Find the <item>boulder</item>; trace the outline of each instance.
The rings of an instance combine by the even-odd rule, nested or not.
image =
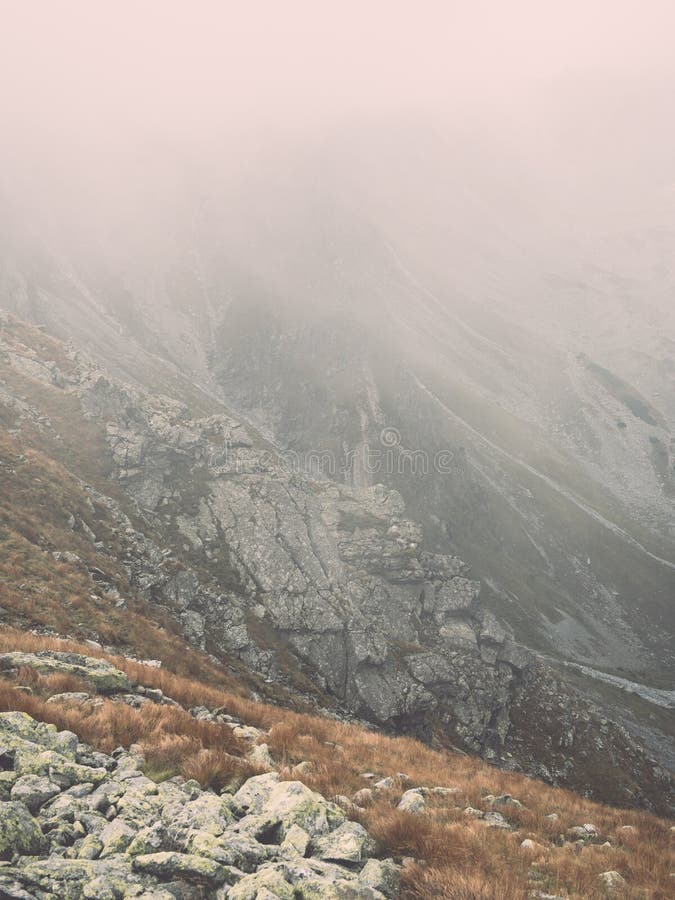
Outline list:
[[[20,801],[26,805],[31,813],[36,814],[44,804],[60,793],[60,787],[47,778],[36,775],[23,775],[17,779],[12,788],[10,794],[12,800]]]
[[[400,873],[399,869],[392,860],[369,859],[359,875],[359,881],[371,888],[382,893],[385,897],[390,898],[398,896],[400,881]]]
[[[318,857],[324,860],[338,862],[357,863],[369,857],[375,850],[374,844],[364,827],[355,822],[345,822],[330,834],[315,841],[315,846]]]
[[[74,653],[55,651],[41,651],[33,654],[16,651],[0,653],[0,671],[16,670],[22,667],[30,668],[44,675],[62,674],[75,676],[89,682],[99,693],[106,694],[131,691],[131,683],[127,675],[113,666],[105,660]]]
[[[0,860],[10,860],[15,853],[31,856],[41,854],[46,848],[46,843],[38,821],[34,818],[23,803],[16,801],[0,802]]]
[[[225,879],[225,873],[222,866],[211,860],[191,854],[168,852],[161,852],[135,857],[133,861],[133,869],[138,872],[154,875],[163,880],[179,879],[202,884],[215,885],[223,883]]]
[[[619,872],[612,870],[601,873],[598,877],[598,879],[601,884],[609,894],[621,894],[627,886],[626,880],[624,878]]]
[[[414,814],[419,814],[425,811],[426,802],[421,792],[415,789],[412,789],[405,792],[398,804],[397,809]]]

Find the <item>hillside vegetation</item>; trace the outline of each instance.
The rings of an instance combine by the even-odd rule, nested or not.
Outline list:
[[[620,895],[632,898],[666,898],[673,895],[672,824],[645,812],[619,810],[593,803],[568,791],[552,788],[532,779],[503,772],[465,755],[434,751],[409,738],[393,738],[327,718],[299,713],[255,701],[238,692],[175,674],[169,667],[156,668],[71,641],[63,641],[4,628],[0,634],[0,654],[21,650],[31,654],[57,650],[106,660],[128,676],[133,686],[159,690],[180,706],[146,705],[135,710],[114,694],[79,703],[48,702],[53,695],[76,691],[92,692],[91,684],[68,676],[43,676],[26,667],[0,680],[0,710],[22,710],[35,718],[72,731],[99,750],[109,753],[118,746],[141,745],[147,774],[161,782],[179,773],[217,791],[271,767],[256,750],[264,744],[282,778],[298,780],[343,805],[350,817],[362,823],[376,840],[381,854],[402,861],[402,896],[409,898],[525,898],[532,890],[567,898],[600,898],[608,896],[601,873],[618,872],[624,880]],[[205,708],[261,731],[253,740],[239,736],[229,723],[196,718]],[[216,678],[219,672],[206,661],[201,662]]]

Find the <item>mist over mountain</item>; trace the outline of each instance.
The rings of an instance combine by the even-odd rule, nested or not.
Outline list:
[[[128,659],[156,645],[164,667],[180,645],[194,683],[180,695],[211,689],[225,671],[238,690],[278,709],[245,759],[289,777],[276,730],[290,708],[421,741],[445,753],[468,753],[600,801],[672,815],[675,726],[675,143],[670,5],[596,2],[559,9],[523,0],[508,7],[348,3],[339,11],[304,2],[252,5],[160,3],[7,5],[0,47],[0,109],[5,137],[0,146],[0,538],[4,556],[0,616],[10,714],[45,710],[20,704],[18,652],[37,670],[36,703],[49,701],[54,647],[30,642],[67,638]],[[251,831],[253,841],[278,847],[269,856],[238,846],[240,824],[271,801],[267,794],[221,813],[241,856],[232,865],[210,845],[203,854],[229,870],[212,876],[224,896],[250,896],[234,885],[283,863],[287,822]],[[326,870],[330,825],[307,838],[305,858],[331,884],[347,875]],[[253,726],[210,702],[187,708],[184,715],[221,729]],[[143,844],[149,855],[191,855],[200,842]],[[119,689],[111,704],[160,703],[145,674],[135,700]],[[349,883],[356,896],[399,896],[391,888]],[[428,896],[464,897],[457,885],[443,893],[434,880]],[[596,881],[568,896],[605,896]],[[53,590],[45,586],[44,558],[55,567]],[[200,731],[199,760],[215,749]],[[367,852],[343,865],[361,873]],[[456,807],[493,827],[490,814]],[[16,883],[30,888],[33,862]],[[92,682],[92,659],[76,670]],[[283,870],[285,884],[310,876]],[[183,781],[189,764],[166,769]],[[310,788],[327,791],[314,768]]]

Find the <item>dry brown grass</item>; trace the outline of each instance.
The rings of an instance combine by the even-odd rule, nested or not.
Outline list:
[[[517,774],[495,769],[472,757],[431,750],[410,738],[394,738],[328,719],[288,711],[252,701],[241,693],[190,679],[165,669],[157,669],[78,644],[4,629],[0,633],[0,650],[66,649],[106,658],[137,682],[159,688],[185,706],[199,705],[224,709],[244,722],[270,731],[266,739],[284,777],[299,777],[290,770],[296,762],[310,760],[314,768],[300,779],[326,796],[349,795],[368,784],[361,776],[366,770],[382,776],[404,773],[408,778],[380,795],[358,817],[379,842],[383,853],[421,861],[404,868],[403,891],[406,898],[483,898],[501,900],[524,897],[534,888],[565,897],[598,900],[605,896],[597,880],[600,872],[615,868],[627,879],[626,897],[658,900],[673,896],[670,872],[675,868],[670,851],[670,823],[644,812],[617,810]],[[181,708],[147,706],[139,711],[105,698],[98,708],[78,707],[64,708],[45,703],[45,697],[64,688],[83,687],[79,682],[21,673],[21,681],[32,685],[35,695],[21,693],[6,681],[0,687],[0,709],[22,709],[37,718],[76,732],[83,740],[104,751],[138,742],[146,754],[149,773],[159,779],[179,772],[217,790],[259,771],[242,759],[244,749],[227,727],[197,721]],[[465,806],[484,807],[482,797],[506,793],[518,798],[527,808],[503,811],[516,831],[493,830],[462,814]],[[417,817],[394,809],[402,790],[414,785],[457,788],[460,793],[446,797],[429,797],[426,813]],[[613,847],[559,845],[568,827],[592,822]],[[533,854],[521,851],[520,844],[526,836],[544,847]],[[554,812],[560,817],[554,822],[545,817]],[[623,825],[633,825],[635,832],[621,830]]]
[[[243,721],[270,730],[266,741],[286,778],[295,762],[311,760],[314,770],[300,777],[325,796],[348,795],[367,785],[361,774],[369,770],[379,776],[403,773],[409,777],[358,816],[380,842],[385,852],[426,861],[426,867],[406,867],[404,879],[406,896],[429,900],[433,897],[523,898],[533,885],[556,895],[590,899],[604,896],[597,882],[598,873],[615,868],[628,879],[628,897],[661,898],[672,896],[669,823],[643,812],[618,810],[588,801],[569,791],[554,788],[524,776],[495,769],[474,758],[432,750],[409,738],[393,738],[334,721],[254,702],[237,692],[193,680],[165,669],[156,669],[72,642],[0,630],[0,650],[66,649],[107,658],[137,682],[159,688],[182,704],[222,708]],[[1,708],[17,708],[79,734],[83,739],[106,751],[119,744],[141,743],[156,777],[178,771],[216,789],[252,772],[233,761],[243,750],[226,743],[231,736],[228,728],[197,722],[184,711],[166,707],[153,708],[151,715],[105,699],[101,710],[87,714],[82,708],[58,709],[44,703],[43,695],[74,684],[48,678],[43,686],[32,676],[38,696],[23,695],[6,686],[0,697]],[[462,814],[466,806],[482,807],[485,794],[516,796],[526,808],[505,810],[515,833],[490,829]],[[429,798],[427,813],[416,817],[393,809],[402,789],[415,785],[457,788],[461,793],[446,798]],[[560,838],[570,827],[592,821],[613,849],[589,846],[580,851],[571,845],[559,846]],[[528,836],[546,848],[533,857],[520,851],[520,842]],[[545,817],[554,811],[560,817],[554,822]],[[635,832],[621,830],[623,825],[633,825]]]

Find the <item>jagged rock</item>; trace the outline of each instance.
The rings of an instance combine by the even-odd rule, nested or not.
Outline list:
[[[289,829],[294,825],[301,827],[313,838],[319,837],[338,827],[346,820],[344,814],[336,805],[327,803],[319,794],[312,791],[299,781],[276,783],[263,800],[259,794],[249,808],[251,814],[240,821],[239,828],[258,837],[272,832],[282,841]],[[235,800],[241,802],[237,793]]]
[[[60,792],[60,787],[48,779],[35,775],[25,775],[18,778],[11,789],[10,795],[11,799],[24,803],[31,813],[36,814],[42,806]]]
[[[465,816],[481,819],[483,819],[485,815],[483,811],[472,807],[468,807],[463,810]]]
[[[587,824],[582,826],[575,826],[567,830],[567,835],[570,839],[588,841],[598,837],[598,830],[593,824]]]
[[[234,796],[235,801],[245,810],[255,813],[260,812],[271,795],[273,789],[280,783],[280,776],[275,772],[249,778],[246,782],[237,792]]]
[[[232,654],[276,682],[287,676],[280,668],[290,659],[307,668],[318,691],[332,693],[344,707],[376,722],[428,737],[436,723],[446,723],[458,745],[492,759],[508,758],[525,771],[569,783],[583,755],[560,752],[541,741],[533,748],[524,729],[511,729],[513,711],[521,702],[528,711],[536,707],[540,721],[564,719],[576,747],[582,737],[575,728],[574,704],[542,700],[560,689],[563,700],[570,698],[548,671],[523,650],[496,618],[481,607],[476,583],[468,579],[465,565],[455,558],[423,551],[421,527],[407,518],[404,501],[396,491],[382,485],[358,489],[293,473],[259,438],[227,414],[196,418],[186,404],[117,382],[81,354],[75,354],[64,387],[80,404],[85,416],[106,432],[115,478],[158,535],[159,544],[137,529],[116,502],[87,486],[87,495],[108,511],[119,536],[130,586],[148,599],[166,606],[200,646],[208,633],[211,651],[225,657]],[[597,746],[595,723],[583,728],[593,755],[616,751],[631,772],[644,773],[646,760],[619,731],[611,728],[612,740]],[[73,515],[73,527],[92,540],[99,529],[94,519],[64,509],[64,520]],[[258,629],[247,626],[250,619],[276,631],[280,649],[259,646]],[[51,385],[59,375],[36,354],[31,376]],[[667,776],[653,769],[649,802],[668,794]],[[106,599],[120,592],[101,568],[89,567]],[[1,337],[11,365],[25,365]]]
[[[273,768],[275,764],[270,752],[267,744],[263,743],[255,746],[248,755],[248,759],[253,763],[262,767]]]
[[[499,796],[495,797],[490,795],[490,796],[483,798],[483,802],[487,803],[494,808],[499,807],[523,808],[523,804],[509,794]]]
[[[228,893],[228,900],[257,900],[262,897],[278,898],[278,900],[295,900],[296,894],[291,884],[286,881],[282,872],[274,868],[267,868],[242,878]]]
[[[4,871],[3,877],[19,883],[32,896],[73,900],[112,900],[129,892],[138,891],[142,886],[137,877],[132,873],[130,866],[125,859],[88,860],[64,859],[52,856],[48,859],[31,861],[22,859],[16,866]]]
[[[492,811],[484,814],[482,821],[487,827],[501,829],[509,829],[510,825],[500,813]]]
[[[0,860],[9,860],[16,853],[24,855],[37,855],[45,849],[45,840],[37,820],[33,818],[24,804],[17,801],[8,801],[0,804]]]
[[[392,777],[388,776],[374,783],[373,788],[376,790],[381,791],[391,789],[395,786],[395,782]]]
[[[246,873],[254,872],[257,868],[269,859],[274,853],[269,847],[262,844],[249,835],[235,832],[231,827],[219,835],[215,835],[208,831],[203,830],[190,832],[184,847],[188,853],[207,858],[227,867],[234,867]]]
[[[49,704],[62,706],[71,705],[80,705],[90,700],[91,695],[86,692],[65,692],[63,693],[55,694],[48,698],[46,702]]]

